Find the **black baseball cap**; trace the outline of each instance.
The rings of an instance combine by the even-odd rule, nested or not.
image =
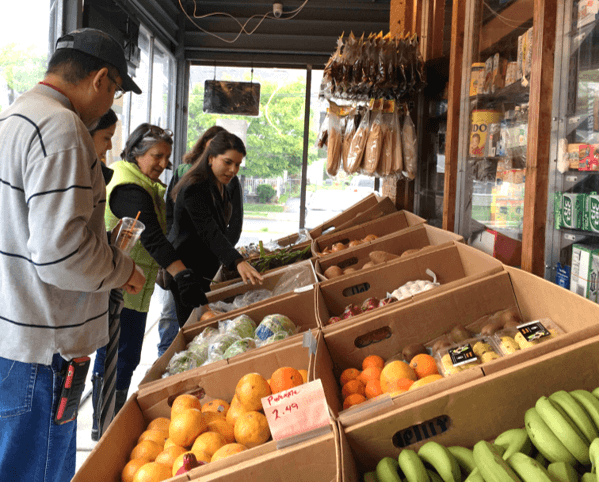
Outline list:
[[[71,32],[59,38],[56,44],[56,50],[63,49],[71,49],[79,51],[109,63],[117,69],[122,80],[122,87],[124,91],[132,91],[137,94],[142,94],[141,90],[128,74],[127,63],[123,49],[119,43],[111,36],[103,31],[91,28],[83,28]]]

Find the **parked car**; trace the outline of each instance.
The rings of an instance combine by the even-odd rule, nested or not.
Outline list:
[[[368,193],[375,192],[375,178],[366,176],[359,175],[354,177],[350,182],[349,189],[354,192],[359,192]]]

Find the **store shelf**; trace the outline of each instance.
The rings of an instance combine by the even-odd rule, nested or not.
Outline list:
[[[567,117],[566,126],[566,135],[569,135],[576,130],[582,125],[588,121],[590,114],[581,114],[583,115],[578,115]]]
[[[570,45],[570,54],[573,55],[575,54],[582,44],[592,33],[598,24],[599,20],[595,19],[595,20],[579,28],[575,28],[570,31],[567,35],[571,36]]]
[[[508,100],[513,103],[521,103],[528,102],[530,90],[528,86],[523,86],[521,80],[519,80],[500,89],[494,93],[488,94],[479,94],[474,96],[470,96],[471,101],[484,103],[504,101]]]
[[[578,238],[591,237],[595,238],[599,238],[599,233],[598,233],[576,229],[564,228],[563,227],[558,230],[563,234],[566,239],[573,241],[578,241],[577,237]],[[572,236],[574,238],[569,239],[568,236]]]

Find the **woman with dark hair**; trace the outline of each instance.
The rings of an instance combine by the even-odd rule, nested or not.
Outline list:
[[[97,155],[101,162],[102,173],[106,184],[108,185],[114,173],[111,169],[106,166],[106,153],[112,149],[112,138],[116,131],[116,124],[118,120],[116,113],[111,108],[102,117],[94,129],[90,131]]]
[[[227,229],[233,210],[233,206],[227,186],[236,176],[246,151],[243,141],[234,134],[224,131],[218,133],[211,141],[198,161],[182,178],[173,190],[172,197],[175,203],[173,224],[168,237],[183,262],[197,274],[205,292],[209,291],[211,281],[222,263],[230,269],[236,268],[244,282],[261,283],[263,278],[243,257],[234,247],[227,235]],[[183,326],[191,313],[192,309],[184,305],[177,287],[173,286],[172,290],[175,301],[179,325]]]
[[[121,155],[122,160],[111,165],[114,174],[106,189],[106,200],[105,221],[107,230],[111,231],[123,217],[139,217],[145,228],[139,240],[130,252],[130,257],[144,270],[146,281],[140,293],[136,295],[124,294],[124,307],[120,315],[121,323],[117,368],[115,415],[125,402],[133,373],[139,364],[149,305],[159,267],[165,268],[174,278],[183,302],[196,306],[207,302],[201,285],[196,279],[193,272],[186,267],[166,237],[166,218],[164,198],[166,186],[158,179],[169,163],[173,141],[172,132],[144,122],[132,132]],[[94,376],[103,377],[106,352],[104,347],[97,351],[94,368]]]

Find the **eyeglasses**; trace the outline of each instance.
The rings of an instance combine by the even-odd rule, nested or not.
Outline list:
[[[114,83],[116,87],[114,95],[114,99],[118,99],[122,97],[125,92],[123,88],[116,82],[116,80],[111,77],[111,76],[107,74],[107,77]]]
[[[141,142],[141,141],[147,137],[151,137],[157,139],[161,139],[166,141],[172,144],[172,140],[173,132],[169,129],[164,129],[158,126],[151,125],[148,129],[141,134],[139,134],[137,138],[130,141],[131,149]]]

